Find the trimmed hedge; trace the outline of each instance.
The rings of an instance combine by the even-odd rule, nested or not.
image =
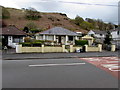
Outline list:
[[[88,41],[86,40],[75,40],[75,45],[79,46],[77,45],[81,46],[84,46],[86,43],[88,46]]]
[[[19,44],[22,44],[23,47],[40,47],[42,44],[42,42],[24,42]]]

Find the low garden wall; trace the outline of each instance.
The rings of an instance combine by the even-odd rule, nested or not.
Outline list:
[[[16,45],[16,53],[41,53],[54,52],[66,52],[67,49],[65,49],[65,45],[60,46],[62,47],[58,46],[57,47],[51,46],[46,46],[42,45],[41,47],[22,47],[22,45]],[[93,52],[91,51],[96,52],[102,52],[102,45],[100,44],[96,47],[91,47],[87,45],[85,45],[85,52]],[[82,47],[76,47],[72,45],[70,45],[69,52],[72,52],[70,53],[74,52],[79,49],[82,49]]]
[[[91,46],[85,45],[85,51],[88,52],[102,52],[102,45],[100,44],[97,45],[99,46]]]
[[[53,52],[65,52],[65,45],[62,45],[62,47],[54,47],[46,46],[46,48],[43,44],[41,47],[22,47],[22,45],[16,45],[16,53],[40,53]]]

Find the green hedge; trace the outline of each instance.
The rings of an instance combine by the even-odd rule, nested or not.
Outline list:
[[[39,47],[43,44],[40,42],[24,42],[19,44],[22,44],[23,47]]]
[[[88,41],[86,40],[75,40],[75,45],[79,46],[77,45],[81,46],[84,46],[86,43],[88,46]]]

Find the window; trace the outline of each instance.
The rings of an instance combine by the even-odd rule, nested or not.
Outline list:
[[[120,31],[117,31],[117,35],[119,35],[120,33]]]
[[[69,41],[73,41],[73,36],[69,36]]]
[[[18,38],[19,37],[13,37],[13,43],[18,43],[23,42],[23,38],[22,37]]]

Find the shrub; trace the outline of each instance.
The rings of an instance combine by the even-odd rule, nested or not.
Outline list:
[[[26,9],[26,14],[25,15],[26,19],[31,20],[39,20],[37,19],[41,18],[40,11],[39,13],[36,9],[32,8],[29,8],[31,9]]]
[[[40,42],[32,42],[32,46],[35,47],[39,47],[43,44]]]
[[[22,44],[23,47],[31,47],[31,43],[29,42],[24,42],[19,44]]]
[[[84,46],[86,44],[88,44],[88,41],[86,40],[75,40],[75,45],[79,46],[77,45]]]
[[[23,42],[19,44],[22,44],[23,47],[39,47],[45,42],[42,40],[32,40],[34,41],[30,40],[29,42]]]
[[[42,40],[36,40],[33,42],[41,42],[42,44],[46,41]]]
[[[38,29],[31,29],[30,31],[33,33],[37,33],[41,31]]]
[[[10,13],[9,12],[6,8],[2,7],[2,19],[9,19],[10,17]]]
[[[31,42],[31,38],[29,37],[25,37],[24,40],[24,42]]]

